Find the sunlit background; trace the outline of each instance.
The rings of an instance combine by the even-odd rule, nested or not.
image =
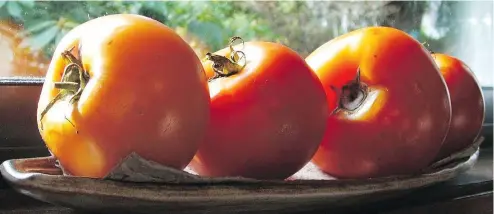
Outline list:
[[[229,37],[236,35],[248,40],[266,40],[283,43],[305,56],[320,45],[337,36],[358,28],[368,26],[392,26],[403,30],[425,44],[431,51],[447,53],[460,58],[470,66],[483,86],[493,86],[493,1],[416,1],[412,2],[398,1],[351,1],[345,2],[315,1],[271,1],[267,2],[251,1],[222,1],[218,2],[200,1],[187,2],[139,1],[113,1],[109,2],[95,1],[30,1],[0,1],[0,76],[11,76],[20,75],[43,76],[54,48],[58,42],[70,29],[90,19],[113,13],[132,13],[146,15],[162,22],[176,30],[195,50],[201,58],[207,51],[214,51],[225,46]]]

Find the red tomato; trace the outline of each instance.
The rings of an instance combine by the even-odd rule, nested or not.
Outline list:
[[[468,66],[460,60],[454,57],[444,54],[437,53],[432,55],[440,70],[445,80],[449,90],[452,108],[452,119],[450,129],[443,146],[437,158],[443,158],[453,153],[461,150],[474,143],[480,132],[484,121],[485,113],[484,100],[480,86],[475,77]]]
[[[171,29],[156,21],[139,15],[117,14],[94,19],[75,28],[67,34],[57,46],[47,74],[38,105],[38,126],[43,139],[49,149],[68,173],[73,175],[99,178],[106,176],[114,166],[133,151],[145,159],[170,167],[182,169],[190,162],[205,134],[209,118],[209,94],[206,77],[200,61],[190,46]],[[62,99],[55,99],[60,92]]]
[[[259,179],[285,179],[296,172],[309,162],[322,139],[326,125],[326,118],[329,114],[324,91],[322,85],[303,59],[295,52],[287,47],[280,44],[265,42],[248,42],[243,45],[239,44],[231,49],[226,48],[208,56],[209,60],[203,63],[206,73],[210,77],[214,76],[215,70],[222,75],[209,82],[211,102],[211,119],[208,133],[205,141],[189,166],[199,174],[205,176],[238,176]],[[238,61],[232,60],[232,56],[238,56]]]
[[[306,60],[316,73],[325,88],[331,114],[327,119],[328,124],[324,138],[312,161],[325,172],[339,178],[366,178],[415,173],[430,164],[438,153],[448,131],[451,118],[451,107],[449,95],[444,81],[428,51],[417,41],[400,30],[386,27],[367,27],[336,38],[323,45],[308,56]]]

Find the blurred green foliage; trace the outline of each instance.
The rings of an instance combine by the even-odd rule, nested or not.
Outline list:
[[[0,1],[0,19],[10,19],[24,26],[25,30],[26,40],[22,45],[28,45],[34,50],[43,50],[49,58],[56,45],[65,34],[76,26],[91,19],[109,14],[122,13],[128,13],[139,14],[153,18],[171,27],[185,27],[188,32],[196,36],[202,41],[213,51],[225,47],[229,38],[233,36],[240,36],[246,40],[254,40],[258,39],[283,43],[304,55],[309,53],[323,43],[339,35],[364,26],[381,25],[397,27],[415,36],[419,41],[428,43],[430,48],[435,51],[441,51],[456,32],[454,26],[458,24],[451,12],[451,7],[455,2],[443,1],[438,12],[437,27],[448,28],[447,33],[439,38],[433,38],[421,29],[422,16],[431,4],[426,1],[404,1],[348,2],[332,1],[324,2],[302,1],[162,1],[44,1],[25,0],[21,1]]]
[[[10,19],[24,26],[26,39],[22,45],[28,45],[33,50],[42,50],[49,57],[56,45],[64,35],[74,27],[91,19],[109,14],[124,13],[140,14],[157,20],[171,27],[186,27],[187,31],[198,37],[213,50],[223,48],[230,37],[234,35],[241,35],[246,40],[259,39],[274,40],[277,35],[272,32],[267,22],[259,18],[257,14],[241,9],[230,2],[211,2],[203,1],[197,2],[179,1],[55,1],[0,1],[0,19]]]

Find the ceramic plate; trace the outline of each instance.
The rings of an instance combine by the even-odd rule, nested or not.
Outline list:
[[[19,192],[43,201],[63,206],[85,210],[112,213],[236,213],[287,213],[306,212],[324,207],[339,206],[370,202],[383,199],[448,180],[469,169],[475,164],[479,153],[478,147],[469,150],[470,155],[465,156],[465,152],[461,155],[439,163],[422,174],[405,176],[367,179],[359,180],[333,179],[320,171],[310,163],[290,178],[284,181],[264,181],[232,178],[228,179],[204,179],[194,180],[197,176],[184,171],[179,172],[189,176],[193,182],[142,182],[120,181],[109,179],[95,179],[63,175],[62,170],[57,167],[55,158],[47,157],[7,160],[1,165],[0,170],[5,179]]]

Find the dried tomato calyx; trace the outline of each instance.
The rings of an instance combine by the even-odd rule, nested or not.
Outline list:
[[[71,52],[73,49],[72,47],[70,50],[66,50],[61,53],[61,55],[70,62],[65,66],[60,82],[54,82],[54,87],[60,90],[58,94],[52,99],[41,113],[40,116],[40,128],[43,129],[43,125],[42,120],[46,114],[53,106],[57,101],[64,99],[69,98],[69,103],[72,104],[76,103],[78,101],[90,78],[89,74],[83,67],[82,61],[74,56]],[[71,123],[74,127],[74,125],[65,115],[65,119]],[[79,48],[79,58],[80,56],[80,46]]]
[[[360,67],[357,70],[356,78],[351,81],[345,85],[340,89],[335,88],[337,87],[331,86],[331,87],[339,96],[338,104],[336,108],[332,113],[332,114],[341,109],[348,111],[353,111],[360,107],[366,98],[368,94],[367,85],[361,82],[360,75]]]
[[[240,50],[235,50],[233,47],[234,42],[238,40],[242,41],[242,50],[244,46],[244,41],[239,37],[232,37],[230,40],[229,46],[231,53],[229,58],[225,56],[214,54],[208,52],[206,55],[206,60],[209,60],[213,62],[212,66],[213,70],[216,74],[214,78],[231,76],[241,71],[245,67],[246,63],[246,58],[245,53]],[[239,63],[242,59],[243,63]]]

